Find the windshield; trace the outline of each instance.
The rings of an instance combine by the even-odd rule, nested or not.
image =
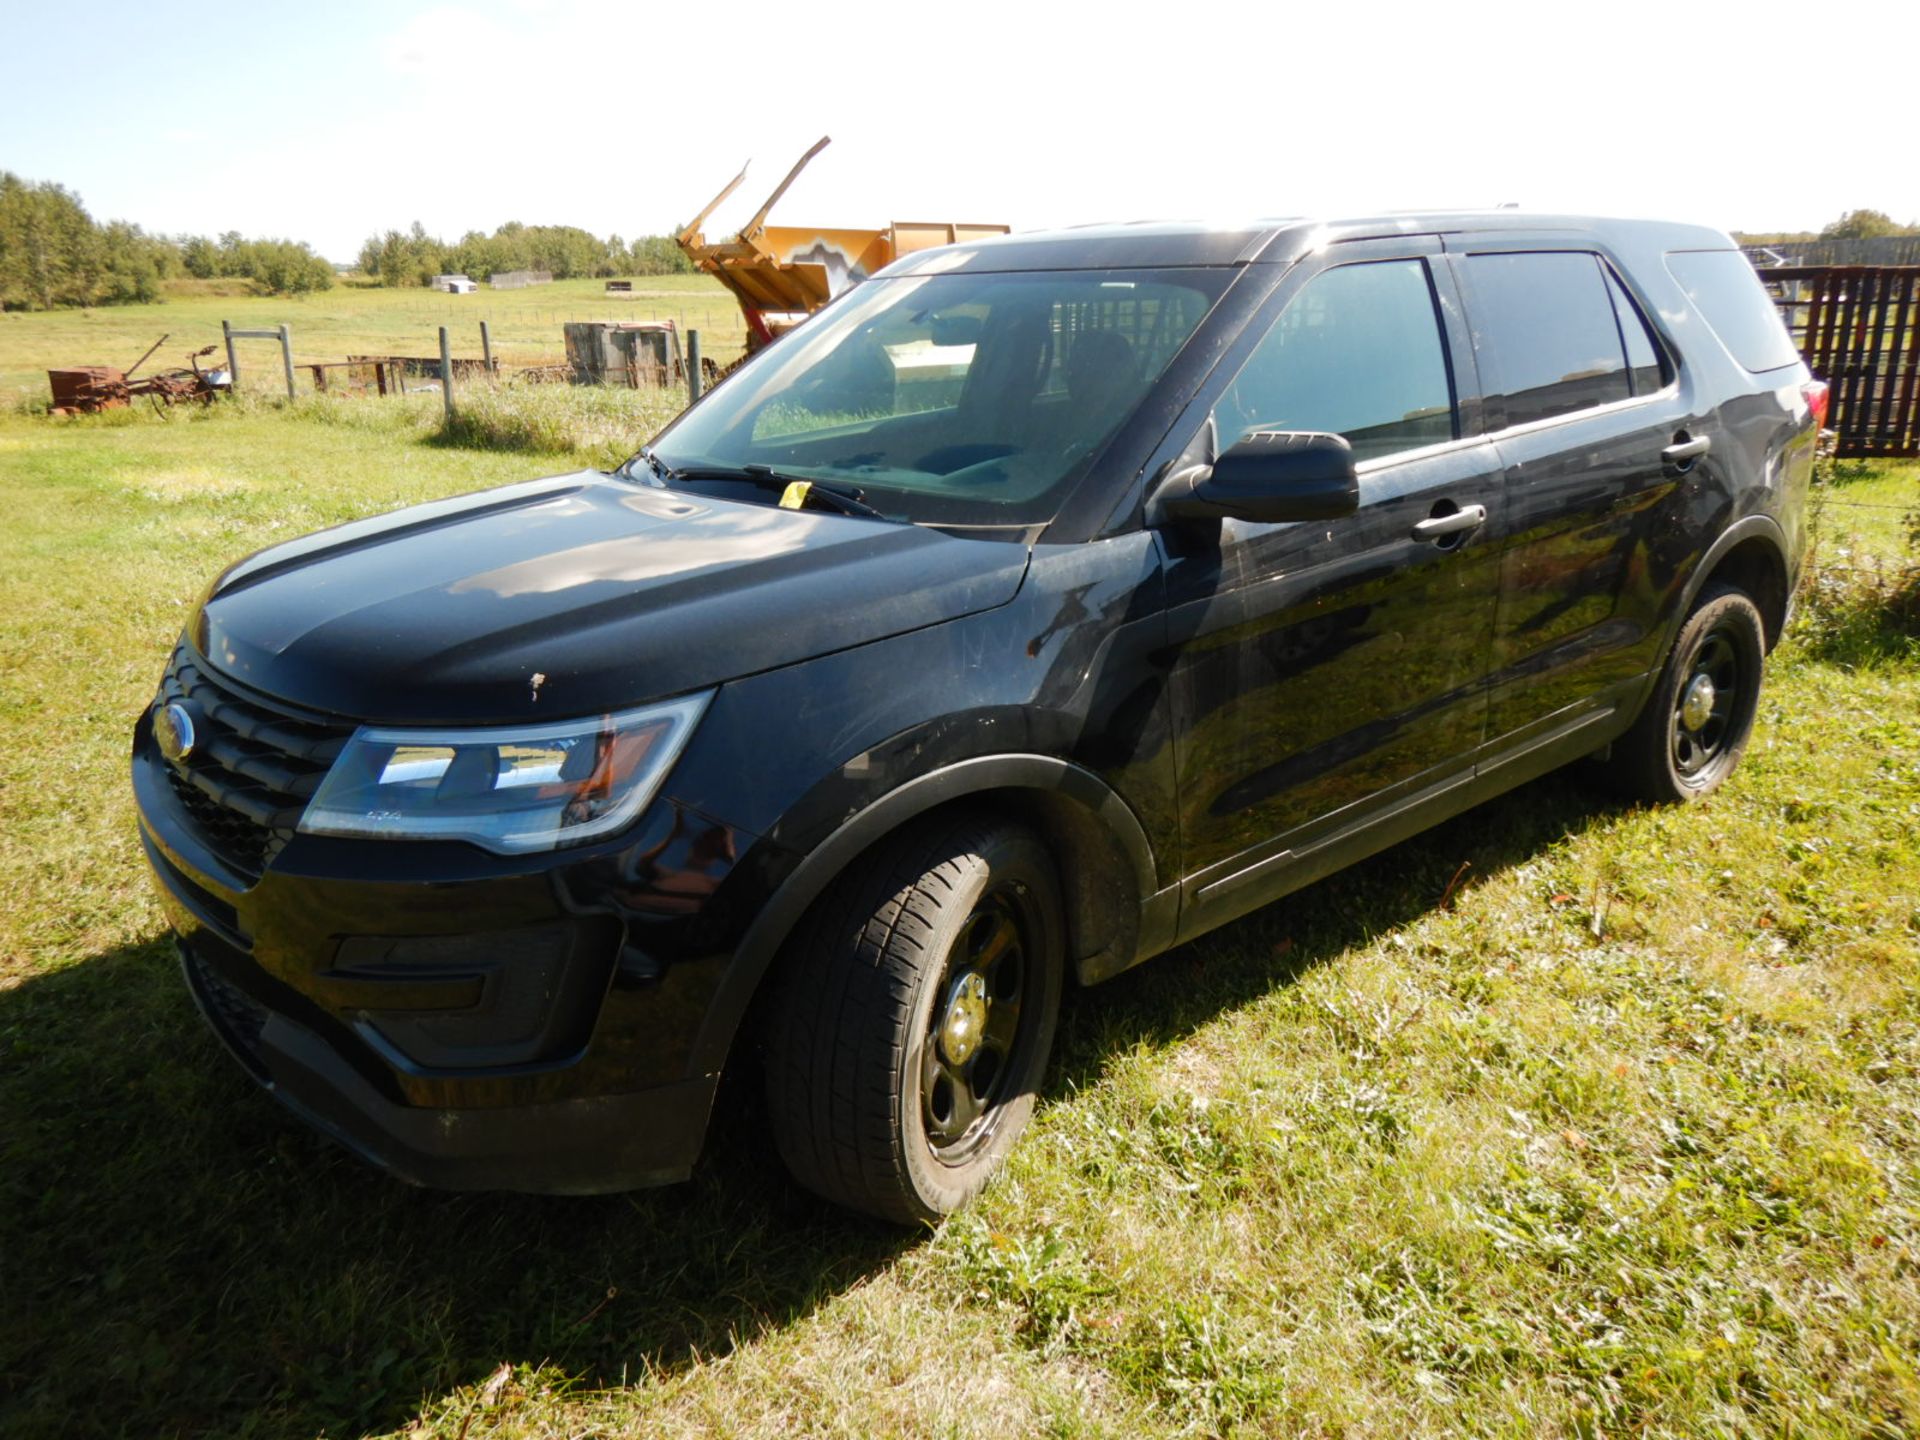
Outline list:
[[[1044,523],[1178,351],[1232,275],[1220,269],[928,275],[866,281],[777,344],[664,432],[651,453],[674,473],[756,468],[857,494],[887,517],[937,524],[1011,526]]]

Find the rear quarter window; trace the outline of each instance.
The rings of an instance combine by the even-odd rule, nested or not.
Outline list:
[[[1799,356],[1775,307],[1745,256],[1735,250],[1672,252],[1666,256],[1666,267],[1734,359],[1750,372],[1760,373],[1797,364]]]

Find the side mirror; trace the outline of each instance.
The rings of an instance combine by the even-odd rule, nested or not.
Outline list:
[[[1354,513],[1358,509],[1359,487],[1351,448],[1344,436],[1315,432],[1258,431],[1246,436],[1209,466],[1196,466],[1171,476],[1153,498],[1159,514],[1169,519],[1235,518],[1260,523],[1272,523],[1329,519]]]

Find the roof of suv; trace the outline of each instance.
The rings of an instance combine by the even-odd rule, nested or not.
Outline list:
[[[1253,263],[1288,263],[1322,245],[1398,235],[1512,232],[1539,234],[1562,232],[1666,250],[1734,248],[1731,238],[1709,227],[1658,221],[1543,214],[1505,209],[1486,211],[1421,212],[1338,219],[1300,217],[1239,223],[1151,222],[1095,225],[1006,235],[910,254],[886,268],[885,275],[986,271],[1214,266]]]

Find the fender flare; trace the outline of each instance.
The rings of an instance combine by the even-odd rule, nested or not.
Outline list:
[[[1692,568],[1679,592],[1679,600],[1661,620],[1661,633],[1656,662],[1638,681],[1638,692],[1623,709],[1636,719],[1653,693],[1686,618],[1721,561],[1735,548],[1754,539],[1766,541],[1779,557],[1787,591],[1785,598],[1788,616],[1791,612],[1794,577],[1787,560],[1787,545],[1784,531],[1771,516],[1759,512],[1742,518],[1723,531]],[[1787,617],[1782,615],[1782,631]]]
[[[1795,578],[1788,560],[1788,545],[1784,531],[1770,515],[1758,513],[1746,516],[1725,529],[1695,565],[1682,592],[1680,602],[1668,617],[1659,659],[1664,664],[1680,628],[1708,581],[1724,558],[1736,547],[1756,539],[1766,541],[1779,559],[1785,590],[1784,598],[1790,611]]]
[[[1150,842],[1132,809],[1100,777],[1066,760],[1040,754],[1006,754],[965,759],[909,780],[851,816],[805,856],[752,919],[708,1006],[692,1047],[690,1074],[718,1075],[751,1004],[780,950],[808,908],[860,854],[889,832],[945,803],[993,790],[1018,789],[1065,797],[1092,814],[1110,836],[1130,867],[1137,901],[1143,903],[1157,891],[1157,872]]]
[[[1637,718],[1653,692],[1685,620],[1708,581],[1727,554],[1740,545],[1755,539],[1765,540],[1779,557],[1788,589],[1787,600],[1790,611],[1794,580],[1787,562],[1787,542],[1782,528],[1769,514],[1757,513],[1746,516],[1726,528],[1691,568],[1676,603],[1660,621],[1660,640],[1655,664],[1638,680],[1638,692],[1622,710]]]
[[[1690,610],[1700,591],[1726,554],[1739,545],[1756,538],[1767,540],[1778,555],[1789,591],[1793,583],[1792,569],[1788,562],[1786,536],[1777,521],[1767,514],[1757,513],[1745,517],[1726,528],[1696,565],[1687,583],[1676,617],[1683,616]]]

